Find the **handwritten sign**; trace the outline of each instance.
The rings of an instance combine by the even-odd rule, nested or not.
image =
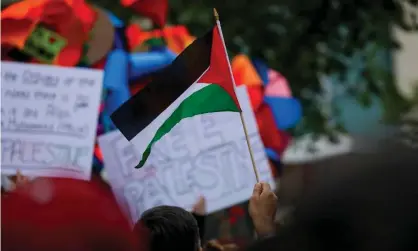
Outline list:
[[[101,92],[103,73],[97,70],[58,67],[6,62],[1,62],[1,141],[2,157],[1,162],[2,174],[15,174],[18,168],[23,174],[30,176],[67,176],[89,180],[91,171],[93,147],[95,137]]]
[[[208,202],[207,206],[209,213],[234,205],[249,199],[256,181],[239,115],[239,113],[224,112],[220,113],[207,114],[184,120],[177,125],[173,130],[155,145],[149,160],[150,165],[139,169],[133,168],[139,161],[132,144],[128,142],[118,130],[99,137],[99,143],[102,150],[108,179],[118,199],[126,208],[134,222],[138,219],[143,211],[158,205],[175,205],[190,209],[200,195],[206,196]],[[269,182],[274,188],[274,182],[257,128],[245,87],[239,87],[237,92],[243,111],[261,181]]]

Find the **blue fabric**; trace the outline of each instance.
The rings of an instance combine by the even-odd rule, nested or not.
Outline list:
[[[130,64],[130,73],[129,80],[133,80],[145,75],[153,72],[163,68],[170,64],[176,57],[174,53],[167,49],[162,50],[147,52],[143,52],[135,53],[131,54],[129,58]]]
[[[266,155],[267,155],[269,159],[271,159],[275,161],[280,161],[280,157],[273,149],[269,148],[265,148]]]
[[[104,78],[103,82],[104,86],[108,91],[107,96],[105,100],[105,112],[110,115],[112,113],[121,105],[127,100],[129,99],[131,95],[128,83],[128,76],[129,58],[128,53],[120,49],[116,49],[109,54],[107,60],[104,70]]]
[[[125,49],[124,41],[123,40],[118,32],[115,32],[114,43],[114,48],[117,49]]]
[[[114,34],[114,49],[121,49],[125,51],[129,51],[127,39],[125,35],[125,27],[119,27],[121,28],[116,28]]]
[[[269,81],[268,78],[268,68],[267,64],[265,64],[262,60],[258,59],[253,59],[252,61],[253,65],[257,72],[263,82],[264,85],[267,85]]]
[[[297,99],[293,98],[269,97],[265,96],[264,100],[270,107],[272,111],[276,124],[278,128],[283,130],[288,129],[294,126],[299,121],[302,116],[302,108],[300,103]]]
[[[110,117],[111,113],[110,113],[105,110],[104,112],[103,110],[101,117],[102,115],[102,124],[105,132],[109,132],[115,129],[116,129],[116,127],[113,123],[113,122]]]
[[[119,28],[124,26],[124,24],[122,20],[121,20],[112,13],[110,11],[106,11],[107,14],[114,27]]]

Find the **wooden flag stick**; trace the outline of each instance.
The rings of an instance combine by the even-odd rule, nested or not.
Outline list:
[[[242,124],[246,139],[247,146],[249,151],[252,164],[254,173],[256,178],[257,183],[260,182],[259,177],[258,171],[256,165],[252,150],[248,133],[244,119],[242,111],[240,112],[241,124]]]
[[[246,140],[247,145],[249,152],[253,168],[257,183],[260,182],[259,177],[258,171],[256,165],[249,137],[242,110],[241,112],[240,110],[240,117]],[[228,53],[227,52],[225,43],[219,19],[218,11],[214,8],[213,10],[215,19],[217,24],[217,27],[219,31],[223,44],[225,51],[226,56],[228,57]],[[228,63],[228,66],[231,78],[234,86],[234,91],[235,89],[235,82],[230,64],[229,59],[227,59]]]

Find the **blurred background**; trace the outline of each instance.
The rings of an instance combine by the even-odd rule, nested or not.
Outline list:
[[[89,44],[91,48],[110,41],[111,46],[93,61],[80,59],[70,66],[105,68],[107,55],[116,48],[118,36],[131,55],[131,68],[129,78],[129,88],[132,94],[141,89],[141,79],[148,73],[166,65],[196,37],[205,33],[213,24],[212,8],[216,7],[219,13],[237,84],[247,84],[265,147],[277,177],[281,179],[280,191],[283,213],[288,209],[303,192],[316,172],[315,161],[329,156],[347,154],[354,151],[364,151],[377,145],[382,139],[390,138],[402,141],[415,149],[418,145],[418,0],[309,0],[260,0],[256,1],[194,0],[138,0],[95,0],[87,2],[106,13],[116,33],[106,31],[105,22],[97,26],[96,42]],[[216,223],[208,226],[210,235],[228,235],[232,227],[239,236],[251,235],[249,228],[234,225],[238,218],[245,224],[249,224],[243,205],[219,213],[213,218]],[[2,60],[28,61],[12,48],[5,48],[2,43]],[[150,52],[158,52],[165,57],[152,66],[148,57]],[[130,96],[123,96],[115,103],[106,103],[109,113]],[[102,169],[100,154],[95,155],[95,172],[100,173]],[[104,116],[101,121],[103,133],[112,129],[112,125],[108,125]],[[2,10],[18,0],[2,0]],[[172,54],[168,56],[161,51],[161,47],[168,48]],[[148,2],[145,7],[139,5]]]
[[[283,156],[287,162],[299,163],[301,158],[307,158],[329,154],[333,151],[346,151],[352,143],[361,141],[360,145],[388,137],[407,137],[410,142],[416,135],[413,107],[417,100],[418,75],[417,71],[418,51],[418,9],[416,0],[390,0],[368,1],[361,0],[343,1],[336,0],[292,1],[281,0],[241,1],[201,0],[197,1],[169,0],[168,25],[184,25],[192,35],[198,36],[204,33],[213,22],[211,8],[216,7],[219,11],[229,52],[231,57],[242,53],[248,56],[253,62],[258,60],[284,75],[290,85],[293,96],[297,97],[302,106],[303,116],[297,124],[287,131],[298,138]],[[91,2],[110,10],[126,22],[136,23],[146,29],[156,28],[153,22],[141,16],[131,9],[122,7],[117,1],[96,0]]]

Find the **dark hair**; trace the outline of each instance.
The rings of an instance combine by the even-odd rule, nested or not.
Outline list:
[[[165,251],[169,250],[196,251],[200,248],[200,241],[198,225],[195,219],[191,213],[179,207],[171,206],[158,206],[144,212],[141,218],[134,227],[134,231],[139,234],[143,231],[139,230],[144,227],[148,229],[149,235],[149,243],[150,251]]]
[[[316,163],[316,165],[322,165],[324,171],[321,176],[304,196],[296,207],[289,225],[281,227],[275,237],[260,242],[248,250],[294,250],[313,251],[342,250],[347,251],[380,250],[401,251],[418,249],[418,152],[400,146],[396,149],[384,150],[365,154],[357,153],[333,158]]]

